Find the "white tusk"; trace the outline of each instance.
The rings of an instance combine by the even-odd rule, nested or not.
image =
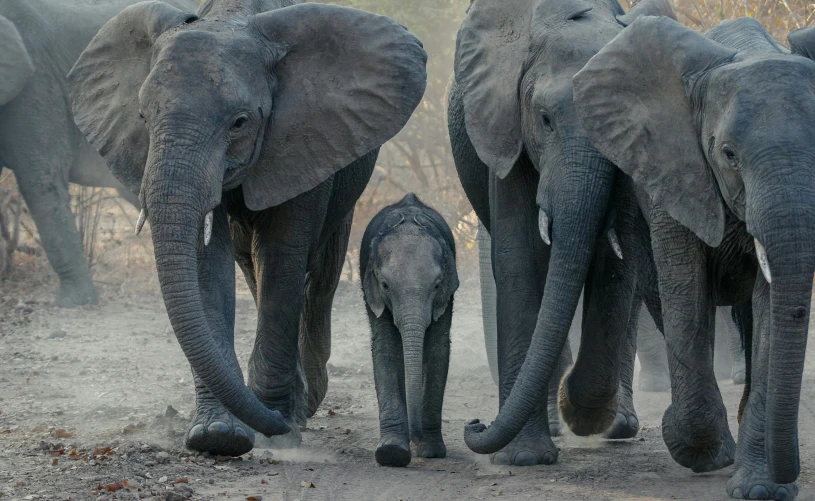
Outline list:
[[[772,283],[772,277],[769,263],[767,255],[766,250],[763,246],[758,239],[754,238],[754,242],[757,256],[760,268],[765,278],[768,283]]]
[[[619,259],[622,260],[623,256],[620,244],[618,238],[614,229],[613,228],[608,231],[607,236],[610,243],[614,252]]]
[[[549,219],[546,213],[540,208],[538,221],[539,225],[539,231],[542,239],[546,245],[551,245],[551,240],[549,234]]]
[[[136,225],[135,230],[135,235],[139,235],[143,227],[146,220],[146,212],[144,208],[142,208],[139,215]]]
[[[213,212],[211,211],[206,214],[204,221],[204,243],[206,247],[210,242],[212,233],[213,221]]]

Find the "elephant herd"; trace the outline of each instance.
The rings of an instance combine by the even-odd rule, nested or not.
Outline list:
[[[815,266],[815,129],[815,28],[795,30],[784,47],[749,17],[724,22],[704,35],[678,24],[668,0],[638,0],[626,14],[616,0],[472,0],[458,34],[448,109],[449,136],[459,180],[478,218],[485,333],[491,368],[499,390],[499,414],[489,426],[472,419],[463,431],[467,447],[501,465],[552,464],[559,458],[553,437],[563,422],[574,434],[628,438],[640,429],[631,396],[636,348],[644,368],[661,367],[646,388],[659,389],[670,378],[671,404],[663,416],[662,436],[674,461],[698,473],[736,465],[726,488],[733,499],[794,499],[799,489],[798,412]],[[0,164],[13,170],[60,282],[56,305],[93,303],[97,298],[70,211],[67,182],[118,188],[142,211],[136,230],[150,222],[160,287],[171,325],[195,376],[196,409],[184,440],[188,449],[237,456],[253,449],[255,431],[283,446],[293,446],[327,393],[332,301],[343,265],[356,203],[371,177],[380,146],[401,130],[424,96],[427,56],[420,41],[394,20],[359,10],[296,0],[172,0],[164,1],[4,0],[0,6]],[[455,289],[455,243],[442,217],[410,196],[376,216],[362,242],[362,282],[370,322],[381,419],[393,421],[376,453],[382,464],[408,464],[411,439],[425,458],[445,455],[440,419]],[[245,383],[234,349],[236,261],[259,309],[256,338]],[[716,318],[734,350],[734,380],[745,382],[735,442],[714,373]],[[428,306],[412,317],[400,305],[422,290]],[[412,258],[425,257],[422,267],[398,256],[399,241],[409,242]],[[575,362],[568,341],[570,329],[580,337]],[[440,371],[409,372],[422,364],[442,364]],[[402,393],[389,408],[381,399],[388,391]]]

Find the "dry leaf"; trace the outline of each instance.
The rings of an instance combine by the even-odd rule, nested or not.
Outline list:
[[[351,429],[346,429],[344,433],[346,434],[346,435],[351,433]]]
[[[263,484],[267,484],[267,481],[265,479],[261,479],[260,483]]]
[[[216,461],[228,461],[232,459],[232,456],[219,456],[221,455],[215,457]]]
[[[122,488],[122,485],[118,482],[114,482],[106,485],[99,485],[97,488],[98,491],[116,492]]]
[[[308,481],[302,481],[301,483],[301,487],[306,488],[316,488],[315,486],[312,482]]]
[[[54,466],[58,465],[58,458],[53,458],[51,464]]]
[[[69,432],[63,429],[56,429],[53,433],[56,438],[66,439],[67,438],[71,438],[75,435],[73,432]]]
[[[189,482],[188,478],[186,477],[181,477],[179,478],[178,478],[173,481],[173,485],[181,483],[188,484]]]
[[[245,499],[248,501],[262,501],[262,496],[250,496]]]

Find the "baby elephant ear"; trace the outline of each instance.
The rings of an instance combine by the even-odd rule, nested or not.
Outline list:
[[[4,17],[0,15],[0,76],[0,106],[9,102],[21,92],[29,78],[34,72],[33,64],[20,35],[13,23]]]
[[[149,145],[149,136],[139,112],[138,92],[151,70],[152,48],[156,39],[168,29],[196,19],[195,15],[179,10],[164,2],[148,1],[129,6],[103,26],[81,55],[68,76],[68,83],[75,122],[91,144],[105,159],[114,176],[134,193],[139,193]]]
[[[732,59],[736,51],[718,44],[666,17],[643,16],[637,19],[608,44],[573,78],[575,107],[587,134],[599,151],[627,174],[648,193],[652,201],[689,229],[710,246],[717,246],[723,238],[725,219],[724,206],[711,171],[707,165],[688,92],[697,78],[711,69]]]
[[[811,27],[802,28],[791,31],[788,35],[787,39],[791,49],[792,53],[806,57],[812,60],[815,60],[815,26],[809,26]]]
[[[663,16],[677,21],[675,13],[669,0],[640,0],[634,2],[627,14],[617,16],[617,21],[624,26],[629,26],[634,20],[640,16]]]
[[[379,284],[373,272],[373,255],[369,260],[363,281],[363,293],[365,301],[376,317],[378,318],[383,314],[385,307],[381,293]]]
[[[479,158],[500,178],[504,178],[513,167],[520,156],[523,147],[520,115],[519,87],[523,65],[530,45],[530,25],[534,9],[540,0],[473,0],[457,36],[455,62],[455,78],[464,95],[464,110],[466,130]]]
[[[401,130],[423,97],[426,83],[426,54],[421,43],[402,26],[389,18],[350,8],[311,3],[306,3],[267,12],[252,17],[250,23],[269,40],[278,61],[272,70],[277,85],[273,100],[273,112],[264,139],[260,158],[243,185],[246,205],[253,211],[280,204],[317,186],[333,174],[387,141]]]

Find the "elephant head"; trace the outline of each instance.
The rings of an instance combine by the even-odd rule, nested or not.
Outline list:
[[[727,209],[744,223],[754,240],[756,253],[766,281],[770,283],[770,345],[766,425],[766,440],[771,478],[779,484],[790,483],[798,476],[797,414],[808,329],[815,256],[812,249],[815,242],[815,178],[811,173],[815,158],[815,67],[808,48],[815,47],[815,31],[809,29],[789,34],[793,55],[780,48],[756,21],[744,19],[740,30],[720,30],[719,38],[727,44],[728,31],[737,38],[750,38],[749,43],[723,45],[668,19],[650,17],[638,19],[586,65],[574,78],[575,100],[583,124],[597,148],[625,172],[662,208],[713,248],[722,243]]]
[[[465,441],[475,453],[494,453],[508,444],[519,432],[545,394],[565,342],[599,237],[614,229],[609,204],[617,168],[593,147],[574,109],[572,76],[631,20],[646,12],[673,15],[667,0],[642,0],[626,15],[616,0],[474,0],[458,34],[454,76],[463,93],[466,130],[479,157],[501,180],[520,162],[530,161],[540,173],[536,199],[541,237],[551,248],[546,285],[537,318],[537,324],[523,367],[496,420],[489,429],[476,422],[465,429]]]
[[[105,25],[83,53],[68,76],[76,124],[105,159],[115,176],[138,195],[150,222],[161,289],[173,329],[193,369],[229,412],[266,435],[281,434],[290,429],[278,412],[266,409],[228,364],[214,340],[202,303],[198,279],[198,262],[211,232],[213,209],[220,204],[223,190],[241,189],[248,209],[261,210],[280,204],[315,187],[335,173],[395,135],[406,122],[424,94],[426,55],[420,42],[392,20],[355,9],[317,4],[292,5],[293,1],[211,0],[199,7],[200,17],[158,1],[142,2],[124,10]],[[271,4],[290,5],[267,11]]]
[[[423,372],[424,340],[428,327],[445,313],[459,284],[455,260],[455,244],[449,230],[441,217],[414,205],[401,208],[390,213],[371,242],[363,283],[363,292],[367,305],[378,318],[387,309],[392,313],[394,324],[401,334],[405,371],[405,391],[410,437],[416,443],[422,438]],[[419,203],[413,194],[411,205]]]

